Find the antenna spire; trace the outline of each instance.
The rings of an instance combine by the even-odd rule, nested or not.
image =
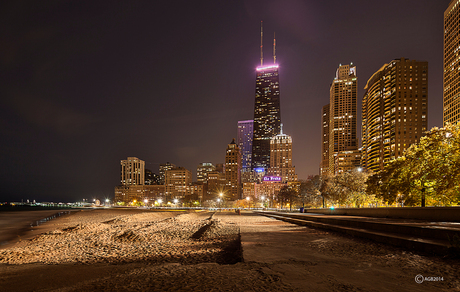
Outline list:
[[[261,59],[260,57],[261,62],[261,66],[263,66],[263,21],[261,21],[261,43],[260,47]]]
[[[273,48],[273,52],[274,64],[276,64],[276,36],[274,31],[274,39]]]

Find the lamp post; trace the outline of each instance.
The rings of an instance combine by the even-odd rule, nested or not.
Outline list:
[[[249,196],[247,197],[246,198],[248,205],[248,209],[249,211],[250,207],[249,203],[250,197]]]
[[[178,206],[177,207],[179,200],[176,198],[173,200],[176,210]]]

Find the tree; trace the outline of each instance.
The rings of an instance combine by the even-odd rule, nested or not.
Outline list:
[[[295,189],[288,186],[284,186],[277,195],[277,199],[281,207],[281,208],[287,204],[289,202],[290,210],[292,210],[292,206],[296,201],[298,198],[298,193]]]
[[[413,144],[407,149],[402,157],[392,161],[381,171],[373,175],[368,181],[368,192],[372,192],[378,197],[391,204],[395,202],[400,202],[406,205],[426,205],[451,205],[460,203],[460,124],[453,125],[451,124],[443,128],[434,128],[427,132],[426,136],[421,138],[419,143]]]
[[[305,208],[305,204],[316,207],[321,207],[319,206],[325,207],[325,195],[327,195],[322,193],[325,192],[325,187],[328,177],[324,176],[317,175],[308,178],[310,179],[301,182],[300,189],[300,197]]]

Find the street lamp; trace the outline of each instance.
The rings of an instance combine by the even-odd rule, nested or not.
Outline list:
[[[249,204],[250,197],[248,197],[250,196],[246,197],[246,199],[248,203],[248,209],[250,209]]]
[[[148,201],[148,199],[144,199],[144,203],[147,207]]]

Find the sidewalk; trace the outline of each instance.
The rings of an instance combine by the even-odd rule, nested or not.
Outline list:
[[[264,264],[261,272],[278,277],[284,282],[289,284],[298,291],[335,291],[339,290],[360,291],[446,291],[453,288],[460,289],[460,284],[458,270],[437,258],[430,258],[410,253],[400,249],[385,245],[325,231],[295,225],[266,217],[264,221],[253,222],[252,218],[257,215],[244,212],[241,216],[240,228],[244,262]],[[417,284],[414,279],[418,274],[434,277],[444,277],[443,281]]]

